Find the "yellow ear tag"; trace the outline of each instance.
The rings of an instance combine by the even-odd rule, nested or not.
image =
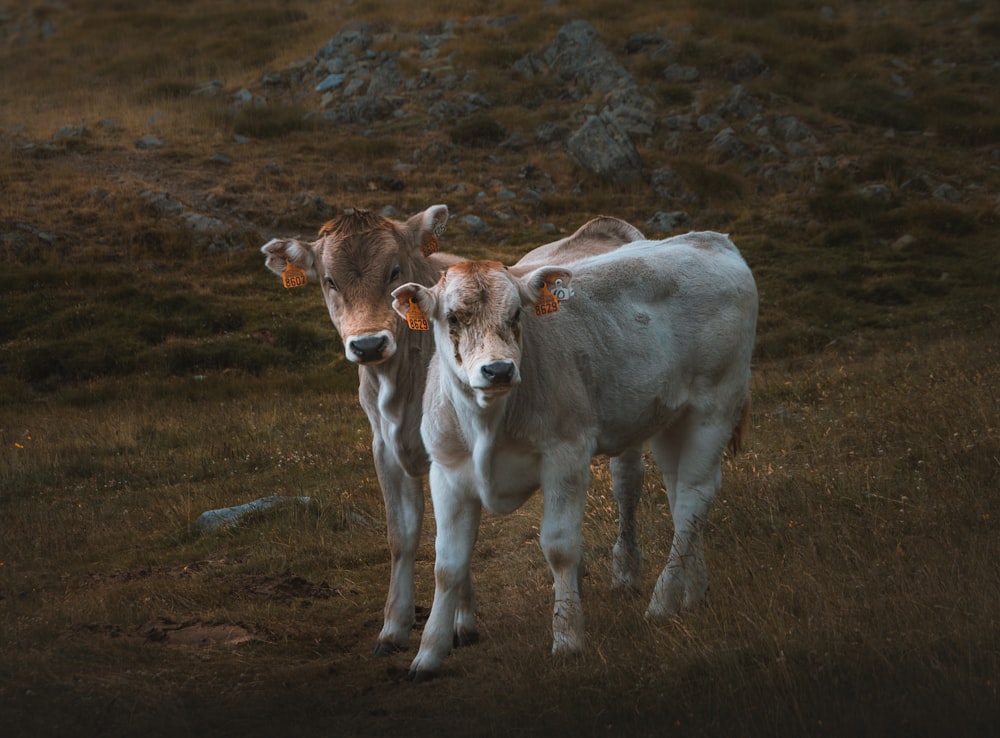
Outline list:
[[[406,317],[408,325],[411,330],[426,331],[430,329],[428,318],[412,297],[409,301],[409,307]]]
[[[534,306],[534,312],[536,316],[550,315],[559,311],[559,300],[550,290],[547,284],[543,284],[538,300]]]
[[[432,232],[428,232],[424,234],[422,241],[421,252],[424,257],[428,257],[439,250],[439,244],[436,235]]]
[[[282,283],[286,289],[305,286],[308,282],[307,274],[303,269],[294,264],[290,261],[286,261],[286,267],[282,274]]]

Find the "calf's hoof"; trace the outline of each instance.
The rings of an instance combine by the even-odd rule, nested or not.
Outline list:
[[[415,683],[421,683],[429,681],[435,678],[438,674],[437,672],[428,670],[415,670],[411,669],[408,675],[409,680]]]
[[[385,657],[390,656],[403,650],[404,646],[395,643],[390,641],[378,641],[373,650],[373,656],[378,657]]]
[[[467,631],[465,632],[456,632],[453,637],[453,644],[454,648],[471,646],[479,642],[479,635],[478,631]]]

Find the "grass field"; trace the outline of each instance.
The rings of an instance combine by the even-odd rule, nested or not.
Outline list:
[[[71,5],[15,3],[0,16],[0,711],[4,736],[440,736],[775,736],[994,736],[1000,727],[1000,264],[997,196],[1000,191],[1000,14],[989,3],[699,2],[612,4],[433,2],[407,10],[376,0],[349,3],[165,2],[141,8],[82,0]],[[617,521],[606,458],[595,458],[585,523],[587,654],[569,661],[550,657],[551,578],[538,544],[539,499],[509,517],[485,516],[474,559],[481,641],[451,654],[442,678],[416,685],[405,679],[422,623],[406,652],[373,658],[389,571],[382,506],[355,377],[315,289],[283,291],[256,249],[272,236],[314,233],[332,208],[394,206],[401,218],[441,201],[453,212],[443,248],[508,261],[604,212],[640,226],[657,211],[686,210],[692,228],[728,231],[753,268],[762,295],[748,449],[727,461],[705,541],[712,587],[706,604],[660,627],[641,618],[670,541],[671,519],[657,470],[649,465],[640,515],[646,585],[640,598],[612,596],[609,571]],[[533,131],[546,121],[578,127],[585,105],[602,108],[603,96],[509,71],[526,53],[541,54],[564,22],[585,17],[657,106],[658,124],[636,140],[644,177],[625,186],[606,183],[572,163],[559,144],[536,142]],[[422,118],[427,99],[401,85],[395,115],[362,123],[322,123],[315,80],[276,92],[260,79],[312,55],[348,22],[362,18],[379,31],[373,52],[398,52],[403,80],[460,69],[461,85],[428,89],[448,102],[475,91],[491,101],[473,122]],[[721,161],[707,148],[715,133],[666,125],[667,116],[709,114],[732,87],[727,64],[752,50],[770,71],[745,83],[770,127],[791,115],[815,132],[807,168],[792,178],[790,158]],[[202,533],[199,514],[272,494],[310,500],[255,514],[238,527]],[[433,516],[428,509],[416,578],[418,605],[429,609],[433,593]],[[673,43],[665,57],[621,51],[637,32],[657,32]],[[666,197],[649,183],[663,166],[678,171],[694,201]],[[446,18],[459,29],[426,59],[415,33],[438,34]],[[263,110],[234,109],[229,94],[245,87],[270,99]],[[699,68],[701,80],[687,88],[662,76],[669,63]],[[484,144],[475,136],[497,130],[521,135],[520,145]],[[736,135],[756,147],[759,127],[735,118]],[[464,214],[480,215],[491,229],[477,236],[462,225]],[[225,82],[221,98],[190,94],[213,78]],[[224,225],[200,232],[184,211],[218,219]],[[135,148],[142,134],[167,142],[156,151]],[[507,199],[532,187],[541,197]]]

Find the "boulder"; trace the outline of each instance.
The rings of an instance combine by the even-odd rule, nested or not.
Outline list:
[[[736,134],[732,128],[726,128],[719,132],[708,146],[709,150],[715,153],[719,164],[733,159],[742,159],[752,157],[752,150],[738,138]]]
[[[645,223],[652,232],[668,233],[690,226],[690,217],[686,212],[682,211],[667,212],[659,211]]]
[[[620,183],[630,181],[639,177],[641,173],[641,159],[635,147],[627,134],[611,116],[603,115],[589,117],[582,127],[567,140],[568,151],[573,160],[582,167],[606,179]]]
[[[562,79],[583,85],[593,91],[608,92],[625,87],[636,87],[635,81],[629,73],[603,45],[592,25],[585,20],[575,20],[563,26],[558,32],[554,41],[544,53],[544,59],[551,69]]]

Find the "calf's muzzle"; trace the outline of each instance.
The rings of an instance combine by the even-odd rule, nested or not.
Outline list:
[[[383,335],[375,335],[371,336],[366,336],[353,339],[349,342],[349,347],[361,363],[377,361],[383,357],[383,353],[388,343],[387,337]]]
[[[515,365],[513,361],[507,360],[489,362],[481,367],[481,373],[491,385],[509,385],[514,377],[515,371]]]

